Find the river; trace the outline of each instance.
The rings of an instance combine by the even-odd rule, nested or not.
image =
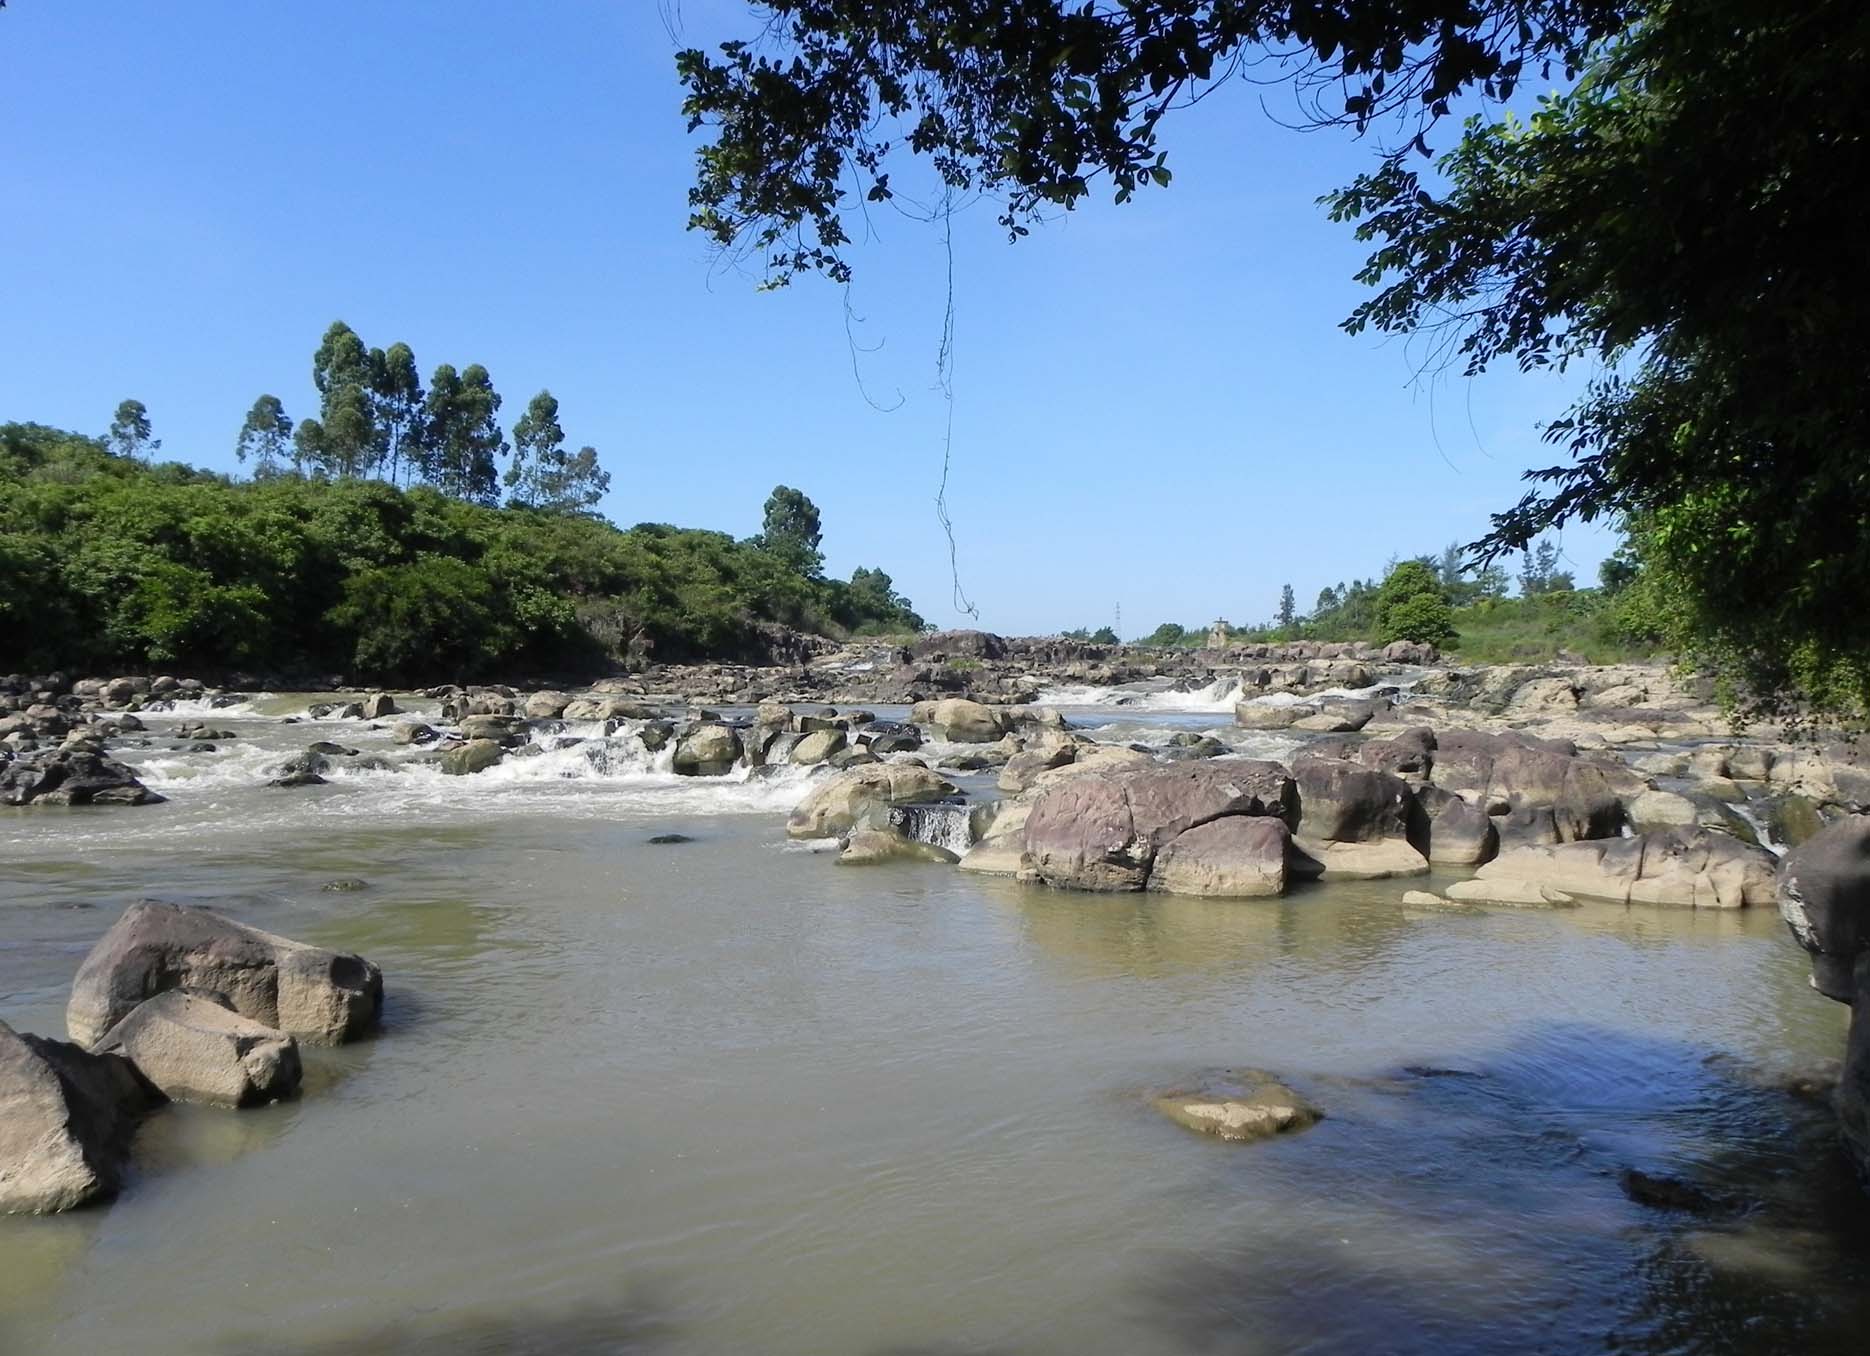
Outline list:
[[[381,1033],[343,1050],[310,1050],[300,1099],[244,1113],[171,1106],[143,1126],[128,1187],[114,1203],[56,1218],[0,1220],[0,1351],[16,1353],[433,1352],[855,1353],[1862,1352],[1870,1338],[1870,1240],[1823,1107],[1780,1086],[1841,1052],[1847,1010],[1810,992],[1805,957],[1770,910],[1717,913],[1617,907],[1442,912],[1403,907],[1399,882],[1326,885],[1260,901],[1071,896],[922,864],[851,869],[782,835],[805,774],[723,782],[676,779],[654,760],[581,744],[458,779],[420,770],[350,772],[319,788],[265,789],[261,767],[316,738],[406,757],[357,721],[278,723],[307,699],[286,695],[235,708],[146,717],[157,732],[183,715],[240,733],[211,754],[125,749],[166,805],[0,812],[0,1015],[20,1029],[60,1035],[71,973],[124,904],[142,895],[206,903],[271,931],[364,953],[383,968],[388,996]],[[1232,1145],[1186,1132],[1151,1109],[1149,1093],[1209,1067],[1273,1069],[1326,1110],[1317,1128],[1264,1144]],[[1635,1204],[1620,1185],[1626,1169],[1690,1178],[1719,1198],[1712,1215]],[[1222,725],[1220,713],[1124,712],[1124,735]]]

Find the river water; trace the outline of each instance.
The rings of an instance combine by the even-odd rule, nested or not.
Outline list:
[[[5,812],[0,819],[0,1015],[20,1029],[60,1034],[71,973],[123,904],[142,895],[207,903],[272,931],[364,953],[383,967],[389,997],[380,1035],[339,1051],[309,1051],[302,1098],[242,1113],[172,1106],[141,1129],[130,1185],[111,1205],[50,1219],[0,1219],[0,1352],[854,1353],[1861,1352],[1870,1347],[1870,1242],[1821,1105],[1782,1086],[1841,1052],[1847,1012],[1808,990],[1804,957],[1769,910],[1719,914],[1623,907],[1445,912],[1403,907],[1398,882],[1313,887],[1270,902],[1070,896],[919,864],[853,869],[782,837],[804,776],[697,783],[601,743],[550,752],[462,779],[414,768],[343,774],[322,788],[264,789],[262,767],[315,738],[405,757],[358,721],[278,723],[307,699],[285,696],[195,717],[242,734],[212,754],[127,749],[165,806]],[[1275,1070],[1327,1111],[1316,1129],[1266,1144],[1232,1146],[1179,1129],[1150,1108],[1149,1093],[1209,1067]],[[1626,1169],[1691,1179],[1717,1198],[1711,1213],[1636,1205],[1619,1184]],[[1124,737],[1222,724],[1215,712],[1124,712]]]

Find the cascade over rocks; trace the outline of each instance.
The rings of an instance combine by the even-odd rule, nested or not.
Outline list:
[[[337,1045],[358,1037],[378,1022],[382,1003],[382,977],[377,967],[356,954],[334,952],[270,934],[200,908],[146,900],[132,904],[96,944],[79,967],[66,1012],[71,1039],[92,1046],[143,1001],[175,988],[219,997],[236,1013],[312,1044]]]
[[[133,1130],[140,1117],[160,1100],[121,1056],[90,1053],[77,1045],[19,1032],[0,1020],[0,1214],[60,1212],[106,1196],[119,1188]]]
[[[847,835],[881,806],[934,802],[956,794],[956,788],[933,771],[913,762],[882,762],[833,773],[817,784],[792,812],[787,823],[788,837],[812,839]]]

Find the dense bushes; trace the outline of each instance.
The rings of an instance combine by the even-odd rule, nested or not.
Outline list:
[[[10,668],[345,671],[361,679],[439,680],[509,671],[584,670],[619,660],[754,656],[762,621],[828,634],[910,631],[922,623],[881,570],[859,570],[850,584],[799,571],[792,559],[720,533],[646,524],[624,531],[591,516],[469,504],[422,486],[405,491],[372,479],[311,480],[288,474],[246,484],[174,464],[147,466],[110,453],[98,441],[36,425],[0,424],[0,621]]]

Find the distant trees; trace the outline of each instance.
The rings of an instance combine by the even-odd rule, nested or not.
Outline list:
[[[1137,641],[1139,645],[1163,648],[1180,646],[1187,639],[1189,632],[1183,625],[1171,622],[1161,623],[1153,632]]]
[[[235,450],[237,460],[244,464],[251,458],[254,463],[253,475],[256,480],[268,479],[281,473],[292,454],[293,421],[286,415],[281,399],[268,393],[258,398],[248,413],[238,435]]]
[[[106,442],[112,452],[132,460],[142,459],[161,447],[161,440],[151,437],[151,426],[146,407],[140,400],[126,399],[118,404],[106,436]]]
[[[1575,581],[1571,573],[1557,569],[1560,556],[1558,545],[1549,539],[1543,539],[1521,552],[1522,564],[1519,579],[1521,595],[1528,597],[1550,592],[1568,591],[1575,588]]]
[[[1295,594],[1292,585],[1288,583],[1282,587],[1277,618],[1278,625],[1282,628],[1290,628],[1295,622],[1297,614]]]

